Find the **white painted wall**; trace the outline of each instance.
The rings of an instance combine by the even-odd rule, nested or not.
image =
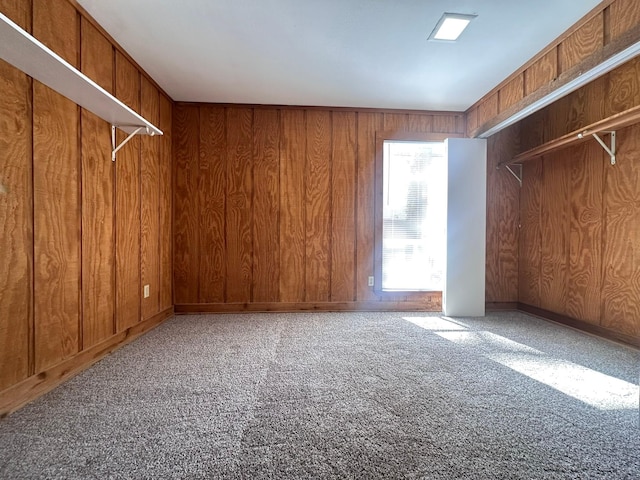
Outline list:
[[[447,241],[445,283],[443,293],[443,313],[448,316],[485,316],[485,264],[486,242],[486,139],[446,139],[445,145],[448,162],[447,227]]]

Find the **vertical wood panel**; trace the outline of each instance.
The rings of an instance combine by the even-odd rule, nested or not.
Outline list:
[[[227,261],[225,221],[226,217],[227,191],[227,138],[226,115],[225,108],[204,106],[200,108],[199,153],[199,169],[196,181],[197,191],[191,192],[198,201],[199,214],[194,221],[199,231],[199,249],[196,260],[199,264],[199,274],[195,274],[200,292],[196,296],[200,302],[224,302],[227,279]]]
[[[464,133],[464,125],[462,121],[461,123],[462,116],[458,115],[433,115],[433,132],[438,133]]]
[[[498,93],[493,94],[480,103],[478,111],[478,123],[482,125],[489,120],[495,117],[498,113]]]
[[[174,223],[173,252],[174,270],[173,287],[175,303],[199,303],[198,284],[200,262],[199,233],[199,163],[199,136],[200,120],[198,107],[180,105],[173,109],[173,144],[175,149],[174,158],[174,184],[173,193]],[[206,256],[202,263],[207,264]]]
[[[528,95],[538,90],[538,89],[554,80],[558,76],[557,67],[558,63],[557,56],[557,48],[553,48],[547,53],[539,59],[525,71],[525,87],[524,94]]]
[[[83,348],[87,348],[96,344],[114,334],[114,322],[115,318],[114,305],[115,298],[114,285],[114,246],[113,211],[114,165],[111,159],[111,131],[110,124],[83,109],[81,114],[82,196],[82,278]],[[82,71],[108,91],[113,91],[113,50],[111,44],[89,23],[83,19],[81,25],[81,49],[82,53],[81,64]]]
[[[368,277],[374,275],[374,215],[375,207],[374,202],[375,166],[375,132],[383,129],[383,113],[364,113],[360,112],[357,117],[357,203],[356,207],[357,237],[357,263],[356,296],[358,301],[371,301],[377,299],[372,287],[368,286]]]
[[[163,137],[156,140],[160,142],[160,166],[159,171],[160,191],[160,254],[160,288],[159,308],[162,312],[173,305],[172,294],[172,192],[171,153],[172,137],[172,103],[165,95],[160,95],[160,122],[159,126],[163,131]]]
[[[575,65],[600,49],[601,49],[604,43],[603,15],[602,12],[586,23],[562,42],[558,48],[559,55],[558,62],[561,73],[565,72]]]
[[[428,133],[433,131],[433,115],[417,114],[407,114],[407,130],[414,132],[421,132]]]
[[[279,185],[280,137],[280,116],[278,110],[255,109],[254,114],[254,136],[253,154],[254,162],[253,187],[253,302],[277,302],[279,298],[279,227],[280,207],[279,203],[280,193]]]
[[[253,167],[252,148],[253,110],[248,108],[228,108],[227,113],[227,139],[228,145],[226,223],[227,253],[227,283],[226,302],[241,302],[245,303],[251,301],[252,247],[252,171]]]
[[[567,312],[569,316],[596,324],[600,323],[602,250],[602,199],[604,156],[601,147],[594,142],[587,142],[565,153],[571,157],[563,162],[563,167],[569,169],[571,182],[570,191],[571,210],[570,227],[570,251],[567,290]]]
[[[280,199],[281,210],[280,225],[280,298],[282,302],[299,302],[304,301],[305,293],[305,236],[304,179],[306,150],[305,139],[305,112],[301,110],[282,110],[281,115],[281,124]]]
[[[38,373],[79,351],[80,279],[80,236],[78,124],[78,106],[37,81],[33,81],[34,232],[35,358],[35,368]],[[77,66],[78,17],[74,8],[67,2],[57,0],[54,5],[34,2],[33,25],[35,36],[71,63]],[[56,7],[54,16],[48,9]]]
[[[495,169],[500,162],[511,160],[518,150],[520,129],[518,124],[502,131],[488,139],[487,186],[486,284],[486,302],[516,302],[518,297],[518,278],[519,206],[520,187],[516,179],[505,168]]]
[[[330,296],[331,232],[331,163],[332,131],[332,115],[330,111],[312,110],[307,112],[306,125],[306,138],[307,150],[305,178],[306,178],[305,219],[306,224],[305,231],[306,238],[305,245],[306,268],[305,273],[305,301],[316,302],[328,301]]]
[[[519,276],[518,280],[519,290],[519,301],[533,306],[540,306],[540,273],[541,251],[541,227],[540,223],[541,207],[542,165],[542,160],[534,160],[523,165],[523,182],[520,201],[521,215],[521,229],[519,239]]]
[[[611,40],[614,40],[632,28],[640,23],[640,3],[636,0],[615,0],[610,7]]]
[[[159,151],[160,141],[157,137],[143,136],[141,140],[141,262],[141,282],[143,290],[145,285],[149,285],[149,297],[142,296],[141,305],[141,313],[142,319],[147,319],[159,312],[160,291],[159,264],[159,220],[160,209],[159,186]],[[159,125],[159,94],[157,90],[145,77],[141,77],[141,115],[155,125]]]
[[[384,130],[389,132],[398,131],[405,131],[407,128],[407,114],[386,113],[386,111],[383,115],[384,119]]]
[[[543,158],[543,177],[541,199],[541,253],[540,286],[541,308],[566,315],[569,248],[569,211],[570,179],[568,171],[563,163],[559,152]]]
[[[140,138],[134,138],[118,151],[116,162],[116,325],[118,333],[138,323],[141,316],[140,309],[142,293],[140,279],[140,174]],[[116,82],[115,91],[118,98],[133,109],[139,111],[140,76],[136,68],[120,53],[116,51]],[[124,132],[118,132],[118,141],[124,140],[125,136]]]
[[[32,193],[32,167],[31,82],[26,75],[0,60],[0,150],[0,189],[5,190],[0,195],[0,244],[0,298],[0,391],[26,378],[30,373],[30,331],[33,320],[32,271],[33,263],[33,214],[31,205]],[[31,12],[27,2],[10,2],[0,0],[0,10],[23,28],[31,24]]]
[[[519,101],[524,97],[524,74],[521,73],[504,86],[500,91],[499,96],[499,111],[503,111]]]
[[[640,58],[636,58],[613,70],[607,75],[601,78],[602,82],[600,85],[604,84],[601,93],[602,100],[604,104],[603,109],[602,116],[595,120],[621,112],[635,105],[640,105]]]
[[[332,186],[331,243],[331,301],[355,301],[355,254],[356,244],[355,231],[356,227],[355,220],[356,151],[356,114],[349,112],[333,112],[333,161],[331,182]]]
[[[640,337],[640,239],[640,167],[637,160],[640,155],[640,124],[618,131],[618,149],[617,162],[615,166],[605,166],[605,193],[604,274],[602,289],[602,326],[636,337]]]

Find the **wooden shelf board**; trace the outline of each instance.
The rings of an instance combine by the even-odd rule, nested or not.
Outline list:
[[[0,58],[19,69],[34,79],[44,84],[113,125],[128,133],[132,133],[140,127],[145,127],[139,134],[156,135],[163,135],[162,131],[108,92],[13,22],[0,12]]]

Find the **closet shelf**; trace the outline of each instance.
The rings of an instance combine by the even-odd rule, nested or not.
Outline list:
[[[595,138],[606,150],[610,147],[605,146],[599,136],[601,134],[613,134],[612,137],[615,137],[615,130],[629,126],[634,124],[640,122],[640,106],[636,106],[597,122],[531,149],[516,155],[513,159],[499,163],[498,168],[514,164],[520,164],[549,153],[589,139]],[[612,164],[615,164],[615,142],[612,147],[608,152],[611,157]]]
[[[44,84],[128,134],[163,135],[162,131],[116,98],[43,44],[13,22],[0,12],[0,58],[19,69],[36,80]]]

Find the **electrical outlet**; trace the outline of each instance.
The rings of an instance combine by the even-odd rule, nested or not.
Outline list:
[[[150,286],[148,285],[144,285],[144,298],[148,298],[150,295]]]
[[[368,279],[368,286],[373,287],[374,285],[374,276],[369,276]]]

